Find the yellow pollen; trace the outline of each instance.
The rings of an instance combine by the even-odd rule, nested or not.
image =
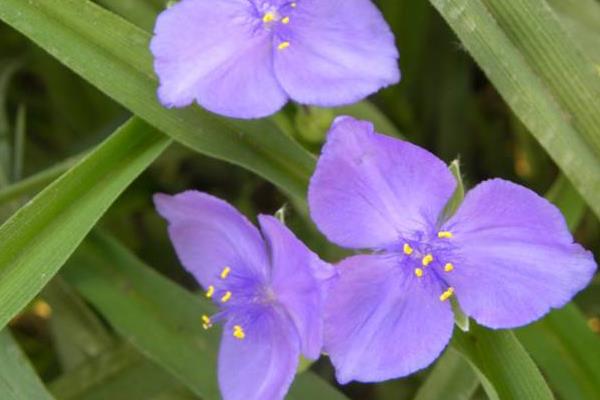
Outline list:
[[[224,267],[220,275],[221,279],[226,279],[229,275],[231,271],[231,268],[229,267]]]
[[[454,288],[450,287],[447,290],[440,295],[440,301],[446,301],[452,296],[454,292]]]
[[[268,12],[266,13],[265,13],[262,19],[264,23],[268,23],[274,21],[276,18],[276,16],[274,12]]]
[[[422,261],[422,265],[426,267],[427,266],[433,262],[434,258],[431,254],[427,254],[427,255],[423,257]]]
[[[445,263],[444,270],[446,272],[450,272],[454,270],[454,267],[452,263],[447,263],[446,265]]]
[[[227,291],[221,298],[221,302],[225,303],[226,302],[230,300],[232,296],[232,293],[229,291]]]
[[[288,24],[290,22],[290,18],[286,16],[287,17],[284,17],[281,21],[281,23],[286,24]]]
[[[240,325],[235,325],[233,329],[233,336],[236,338],[241,340],[245,338],[245,333],[243,329]]]
[[[208,329],[213,326],[212,325],[210,318],[206,315],[202,315],[201,318],[203,322],[203,325],[202,325],[205,330],[209,330]]]
[[[214,296],[215,289],[213,285],[210,285],[207,290],[205,294],[206,298],[212,298],[213,294]]]
[[[405,243],[403,247],[404,254],[409,255],[411,255],[413,252],[413,250],[411,246],[407,243]]]
[[[438,232],[438,238],[452,238],[453,236],[453,234],[451,232],[447,231],[442,231]]]
[[[421,278],[423,275],[423,270],[420,268],[416,268],[414,271],[415,275],[419,278]]]
[[[289,47],[290,46],[290,42],[286,41],[282,42],[278,45],[278,50],[283,50]]]

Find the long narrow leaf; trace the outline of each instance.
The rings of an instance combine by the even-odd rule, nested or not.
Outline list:
[[[586,200],[595,213],[600,216],[600,124],[598,120],[600,107],[599,76],[590,61],[581,55],[573,44],[569,42],[569,35],[563,34],[557,19],[544,0],[430,0],[458,35],[463,43],[513,110],[556,162]]]
[[[165,136],[139,120],[135,119],[125,125],[88,156],[37,196],[0,227],[0,305],[0,327],[4,327],[8,321],[32,299],[55,274],[102,215],[118,196],[171,142]]]

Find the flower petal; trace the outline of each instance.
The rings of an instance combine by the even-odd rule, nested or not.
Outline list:
[[[553,308],[561,307],[590,282],[596,267],[592,254],[573,242],[563,217],[557,208],[531,190],[507,181],[496,179],[482,183],[468,193],[457,213],[446,225],[444,229],[452,232],[451,243],[457,248],[454,263],[455,268],[445,279],[455,288],[458,301],[465,312],[483,325],[493,328],[511,328],[523,325],[538,319]]]
[[[283,399],[291,384],[295,374],[299,358],[299,343],[295,329],[289,319],[283,312],[268,307],[263,312],[255,316],[252,323],[248,326],[242,326],[245,338],[241,340],[233,336],[235,321],[228,322],[224,331],[220,349],[218,367],[219,383],[224,400],[276,400]]]
[[[195,191],[187,191],[174,196],[159,194],[155,195],[154,200],[158,211],[169,223],[169,234],[181,263],[205,288],[219,280],[219,275],[226,266],[230,267],[233,273],[240,273],[246,276],[266,277],[268,261],[265,245],[257,229],[242,215],[229,204],[213,196]]]
[[[456,184],[446,165],[439,159],[424,149],[403,141],[375,133],[371,123],[345,117],[336,119],[331,129],[309,186],[309,202],[312,218],[330,240],[340,245],[353,248],[382,248],[395,242],[402,236],[406,237],[416,230],[423,230],[436,221],[441,211],[450,197]]]
[[[217,1],[198,0],[184,0],[168,8],[158,17],[151,49],[155,59],[155,70],[160,80],[159,99],[164,106],[181,107],[191,104],[194,100],[210,111],[231,117],[246,118],[256,118],[272,114],[285,104],[287,96],[276,79],[273,67],[272,42],[271,35],[265,30],[255,25],[261,22],[252,3],[245,0]]]
[[[438,297],[443,290],[435,276],[427,275],[420,279],[415,277],[411,271],[403,271],[394,257],[382,255],[361,255],[346,259],[339,265],[340,277],[334,284],[326,306],[325,327],[325,351],[328,352],[335,367],[338,381],[343,384],[353,380],[365,382],[375,382],[405,376],[425,367],[435,360],[450,340],[453,328],[453,316],[449,302],[441,302]]]
[[[271,283],[277,299],[284,307],[294,323],[298,332],[301,342],[303,354],[308,358],[315,359],[319,357],[321,351],[323,338],[322,304],[324,295],[317,277],[330,277],[333,273],[333,267],[322,261],[301,242],[284,226],[277,219],[270,216],[260,215],[259,220],[262,231],[269,245],[272,265],[271,278]]]
[[[354,103],[384,87],[399,82],[398,52],[395,46],[393,35],[378,9],[368,0],[339,1],[335,0],[299,0],[296,7],[291,13],[288,28],[280,34],[280,40],[289,42],[289,47],[279,51],[275,50],[275,69],[278,79],[291,98],[301,103],[324,106],[333,106]]]

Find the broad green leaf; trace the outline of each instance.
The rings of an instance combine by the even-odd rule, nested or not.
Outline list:
[[[70,68],[104,92],[142,118],[177,140],[201,153],[240,165],[266,178],[297,199],[303,199],[315,159],[291,138],[281,133],[275,124],[265,120],[250,121],[230,120],[213,115],[196,106],[169,110],[161,106],[156,99],[157,82],[152,69],[152,61],[148,46],[150,34],[106,10],[86,0],[3,0],[0,4],[0,18],[35,42]]]
[[[425,381],[420,387],[413,400],[432,400],[436,399],[469,400],[479,386],[479,380],[469,364],[453,348],[448,348],[442,356],[438,360]]]
[[[7,329],[0,332],[0,398],[3,400],[52,400],[53,398],[47,391],[31,365]]]
[[[533,134],[579,191],[596,214],[600,215],[600,96],[600,75],[591,61],[582,55],[564,32],[555,15],[544,0],[430,0],[458,35],[463,43],[516,114]]]
[[[453,346],[468,360],[475,370],[487,394],[490,399],[513,399],[546,400],[554,398],[542,375],[526,351],[516,338],[513,332],[508,330],[500,330],[494,331],[479,326],[473,323],[469,333],[465,333],[455,330],[454,337],[452,341]]]
[[[53,311],[49,322],[54,346],[63,371],[68,371],[79,367],[86,362],[98,356],[104,351],[114,345],[114,339],[103,324],[94,313],[77,294],[61,277],[57,276],[43,289],[42,296],[48,303]]]
[[[204,331],[200,318],[201,314],[210,314],[215,311],[214,306],[199,295],[193,295],[163,277],[145,265],[125,248],[106,236],[94,233],[83,244],[70,261],[68,266],[63,272],[66,278],[109,322],[118,332],[149,358],[169,371],[195,393],[205,399],[219,399],[219,392],[216,376],[216,363],[220,334],[217,328]],[[307,388],[302,382],[307,381],[312,385],[320,379],[316,377],[304,377],[311,372],[305,372],[298,377],[300,383],[295,384],[290,393],[291,398],[306,399],[305,393],[313,393],[310,398],[317,400],[322,399],[340,400],[346,398],[332,389],[327,391],[325,382],[319,385],[320,389]]]
[[[0,227],[0,241],[2,247],[0,261],[0,327],[4,327],[8,321],[32,299],[55,274],[115,199],[169,144],[170,140],[138,119],[133,119],[117,131],[94,151],[37,196]]]
[[[173,400],[198,399],[184,389],[181,384],[170,375],[155,364],[146,359],[129,346],[121,344],[85,363],[75,370],[62,375],[50,385],[50,389],[57,398],[63,400],[151,400],[159,398],[164,395]]]

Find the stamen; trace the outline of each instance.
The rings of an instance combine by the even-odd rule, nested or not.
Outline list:
[[[450,272],[454,270],[454,267],[452,263],[447,263],[446,265],[445,263],[444,270],[446,272]]]
[[[225,266],[220,275],[221,279],[226,279],[229,275],[231,271],[231,268],[227,266]]]
[[[432,263],[434,259],[433,255],[429,254],[425,255],[422,260],[422,265],[426,267],[427,266]]]
[[[278,45],[278,50],[280,50],[280,51],[285,49],[289,47],[290,46],[290,42],[286,41],[282,42]]]
[[[276,18],[276,16],[274,12],[270,11],[266,13],[265,13],[262,19],[264,23],[268,23],[274,21]]]
[[[421,268],[416,268],[414,271],[415,275],[419,278],[421,278],[422,277],[424,272],[423,271]]]
[[[454,293],[454,288],[450,287],[447,290],[440,295],[440,301],[447,301]]]
[[[245,333],[243,329],[240,325],[235,325],[233,329],[233,336],[236,338],[241,340],[245,338]]]
[[[227,291],[221,298],[221,302],[225,303],[231,299],[232,295],[231,291]]]
[[[202,325],[205,330],[206,330],[213,326],[212,325],[210,317],[209,317],[206,315],[202,315],[201,318],[203,322],[203,325]]]
[[[291,7],[294,8],[296,8],[297,4],[298,3],[293,2],[292,4],[291,2]]]
[[[288,24],[290,22],[290,18],[287,16],[285,17],[281,20],[281,23],[286,24]]]
[[[405,243],[403,247],[404,254],[409,255],[411,255],[413,252],[413,248],[407,243]]]
[[[210,285],[207,290],[205,294],[206,298],[212,298],[213,294],[214,296],[215,289],[213,285]]]
[[[438,238],[452,238],[453,236],[453,234],[451,232],[447,231],[442,231],[438,232]]]

